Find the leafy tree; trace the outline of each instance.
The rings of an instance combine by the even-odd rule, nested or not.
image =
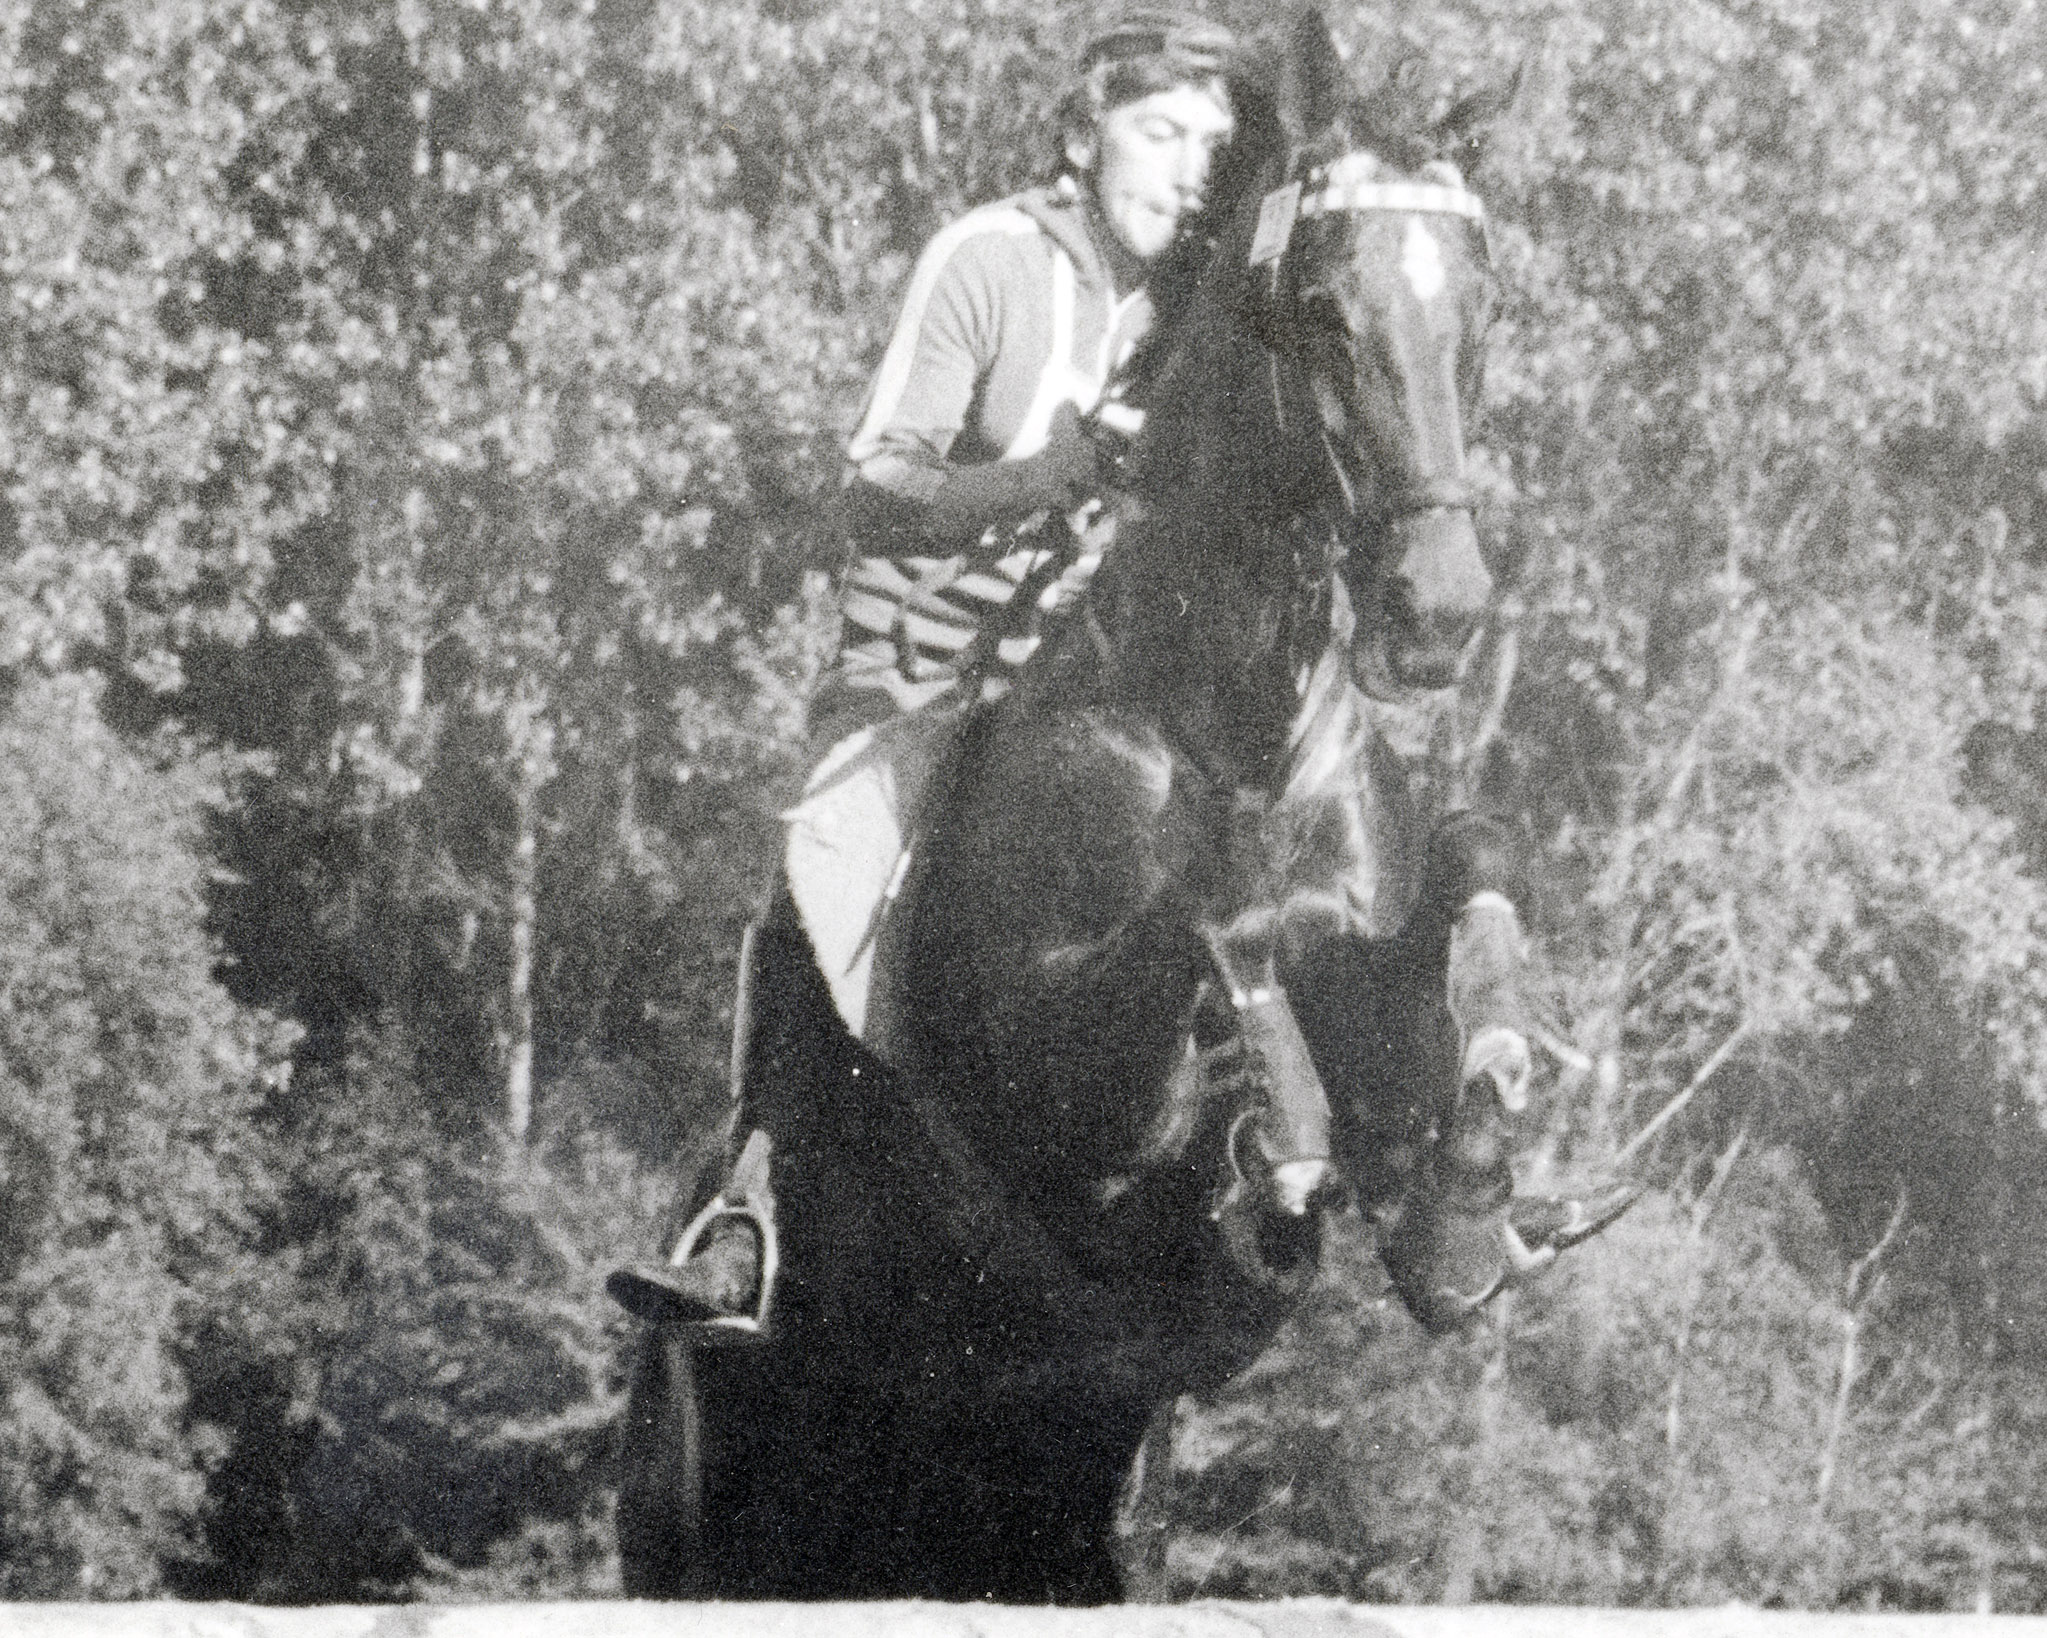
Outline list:
[[[1869,1601],[1926,1609],[1970,1604],[1997,1555],[1989,1495],[2010,1479],[1993,1447],[1983,1393],[1948,1356],[1859,1355],[1843,1341],[1880,1318],[1882,1282],[1846,1280],[1828,1226],[1789,1152],[1735,1149],[1697,1189],[1652,1196],[1578,1259],[1573,1272],[1511,1298],[1492,1326],[1465,1338],[1426,1340],[1360,1263],[1346,1258],[1318,1306],[1269,1359],[1210,1407],[1184,1407],[1176,1454],[1171,1571],[1180,1595],[1267,1596],[1311,1590],[1370,1600],[1684,1605],[1740,1602],[1826,1608]],[[2002,1596],[2036,1602],[2040,1589],[2006,1584]]]
[[[259,1335],[244,1334],[217,1387],[235,1442],[206,1516],[209,1562],[185,1571],[178,1588],[189,1595],[291,1602],[354,1601],[497,1589],[513,1578],[549,1592],[617,1590],[603,1488],[621,1396],[617,1366],[629,1322],[601,1292],[604,1272],[645,1249],[674,1211],[677,1183],[670,1170],[649,1168],[604,1129],[648,1092],[594,1068],[558,1090],[560,1115],[525,1145],[494,1132],[449,1142],[410,1077],[415,1056],[395,1033],[360,1039],[343,1068],[306,1074],[273,1112],[277,1139],[298,1159],[267,1218],[272,1254],[291,1271]]]
[[[0,1249],[0,1587],[10,1597],[134,1596],[158,1589],[164,1562],[189,1554],[206,1471],[221,1447],[217,1433],[189,1416],[183,1352],[200,1324],[211,1285],[247,1256],[250,1219],[267,1186],[265,1150],[249,1128],[265,1075],[280,1072],[281,1033],[233,1004],[209,975],[213,952],[203,932],[201,821],[218,781],[167,743],[156,758],[137,753],[104,725],[91,687],[68,679],[23,684],[0,719],[0,1037],[0,1177],[7,1199]]]

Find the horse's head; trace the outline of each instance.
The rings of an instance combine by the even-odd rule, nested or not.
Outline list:
[[[1419,176],[1403,176],[1370,151],[1348,150],[1304,166],[1302,175],[1262,196],[1269,242],[1251,246],[1251,261],[1267,269],[1253,298],[1259,333],[1272,354],[1276,398],[1304,449],[1295,450],[1344,549],[1341,572],[1359,618],[1357,655],[1367,683],[1432,688],[1450,683],[1458,655],[1490,593],[1491,580],[1478,549],[1464,451],[1464,407],[1476,389],[1491,291],[1480,205],[1452,168],[1430,164]]]
[[[1242,543],[1292,528],[1297,556],[1301,526],[1328,548],[1357,619],[1353,666],[1368,689],[1445,687],[1492,587],[1475,533],[1464,443],[1465,416],[1481,385],[1484,336],[1495,298],[1481,205],[1448,155],[1463,151],[1476,102],[1433,124],[1396,131],[1352,99],[1320,13],[1304,12],[1273,84],[1244,88],[1240,140],[1217,176],[1219,233],[1186,333],[1189,346],[1213,351],[1186,379],[1204,383],[1212,425],[1217,401],[1229,403],[1230,439],[1207,447],[1166,444],[1162,477],[1210,492],[1195,501]]]

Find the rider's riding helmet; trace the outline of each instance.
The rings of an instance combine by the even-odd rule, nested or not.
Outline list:
[[[1229,28],[1189,10],[1143,5],[1116,11],[1085,45],[1078,63],[1078,82],[1061,103],[1057,123],[1058,150],[1063,156],[1075,140],[1089,137],[1104,112],[1180,86],[1224,86],[1235,67],[1237,44]]]
[[[1175,85],[1206,82],[1224,74],[1230,66],[1236,40],[1226,27],[1189,11],[1142,6],[1120,12],[1084,46],[1079,66],[1082,79],[1098,87],[1103,106],[1114,106]]]

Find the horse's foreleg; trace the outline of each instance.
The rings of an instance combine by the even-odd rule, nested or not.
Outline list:
[[[1530,1032],[1536,963],[1514,899],[1519,870],[1504,830],[1477,816],[1461,815],[1444,822],[1433,839],[1423,901],[1400,943],[1436,1015],[1443,1060],[1436,1085],[1435,1134],[1406,1207],[1381,1254],[1411,1310],[1431,1329],[1453,1328],[1499,1291],[1552,1262],[1558,1252],[1602,1230],[1633,1202],[1636,1189],[1615,1183],[1579,1199],[1515,1194],[1514,1163],[1532,1125]]]
[[[1488,887],[1466,902],[1452,926],[1445,975],[1446,1001],[1463,1045],[1460,1080],[1466,1097],[1489,1095],[1505,1113],[1518,1116],[1527,1108],[1532,1071],[1527,994],[1531,966],[1530,945],[1516,906],[1503,892]]]
[[[1263,1181],[1282,1213],[1304,1218],[1333,1177],[1331,1117],[1327,1094],[1279,973],[1275,943],[1278,916],[1267,909],[1240,915],[1225,925],[1206,925],[1201,930],[1233,1012],[1246,1070],[1258,1081],[1261,1095],[1254,1122]]]
[[[1503,1168],[1511,1152],[1511,1130],[1528,1111],[1532,1073],[1530,992],[1535,976],[1533,949],[1518,908],[1520,870],[1511,838],[1501,826],[1471,813],[1445,819],[1431,838],[1421,904],[1405,937],[1413,946],[1413,962],[1433,986],[1457,1040],[1458,1062],[1453,1101],[1439,1113],[1444,1135],[1468,1170]]]
[[[1499,886],[1487,885],[1465,899],[1452,918],[1442,960],[1442,997],[1459,1047],[1454,1101],[1443,1113],[1437,1166],[1460,1192],[1475,1195],[1506,1194],[1511,1188],[1511,1161],[1519,1140],[1517,1128],[1528,1115],[1531,1072],[1527,995],[1532,966],[1530,944],[1513,901]]]
[[[1516,859],[1502,829],[1467,814],[1447,820],[1432,837],[1420,901],[1398,938],[1359,947],[1349,962],[1321,963],[1331,976],[1348,970],[1358,987],[1350,997],[1363,1027],[1351,1026],[1351,1164],[1367,1179],[1367,1204],[1386,1231],[1381,1256],[1409,1309],[1431,1329],[1453,1328],[1520,1273],[1530,1272],[1551,1254],[1521,1243],[1512,1226],[1513,1163],[1530,1113],[1529,991],[1534,973],[1532,949],[1516,906]],[[1344,1047],[1338,1034],[1319,1046],[1327,1053]]]

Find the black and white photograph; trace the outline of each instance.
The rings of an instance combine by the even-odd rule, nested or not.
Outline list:
[[[0,1638],[1891,1638],[1993,1638],[2047,1609],[2047,12],[2029,0],[0,0]]]

